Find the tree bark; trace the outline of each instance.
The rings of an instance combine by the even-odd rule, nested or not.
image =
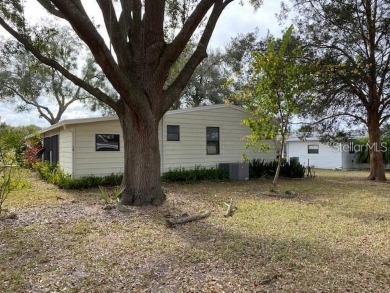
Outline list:
[[[378,181],[386,181],[385,171],[383,159],[383,152],[381,144],[380,133],[380,122],[379,115],[372,115],[368,114],[368,124],[369,142],[370,164],[370,173],[368,179]]]
[[[122,114],[118,114],[120,119],[123,132],[124,152],[124,171],[122,185],[124,189],[121,195],[121,203],[124,205],[133,205],[137,206],[146,205],[161,205],[165,200],[165,195],[162,190],[161,186],[160,163],[160,156],[158,136],[158,125],[160,119],[156,119],[152,113],[144,114],[148,111],[143,111],[142,115],[134,115],[126,104],[124,104],[124,110]]]
[[[274,189],[277,190],[277,183],[280,173],[280,172],[282,161],[284,157],[284,150],[285,138],[283,135],[282,138],[280,152],[278,159],[278,163],[277,167],[272,184]]]

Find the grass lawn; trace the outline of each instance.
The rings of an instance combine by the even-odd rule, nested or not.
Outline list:
[[[281,190],[296,195],[283,197],[270,196],[271,180],[260,180],[245,182],[207,182],[190,185],[180,184],[167,184],[168,200],[162,207],[131,208],[129,213],[102,210],[99,189],[77,192],[60,190],[39,180],[30,174],[31,189],[11,193],[5,207],[18,214],[18,219],[0,221],[0,292],[390,292],[390,184],[366,181],[367,172],[317,171],[316,179],[281,180]],[[211,209],[211,217],[169,229],[165,224],[166,217],[202,212]],[[231,197],[238,208],[232,217],[224,218],[225,204]]]

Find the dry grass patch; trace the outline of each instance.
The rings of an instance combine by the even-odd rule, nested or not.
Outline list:
[[[31,176],[32,188],[11,194],[8,208],[18,214],[18,220],[0,221],[0,292],[230,292],[390,292],[390,205],[389,184],[365,181],[366,172],[317,171],[317,179],[281,180],[281,191],[295,192],[292,198],[266,196],[272,184],[267,180],[244,182],[208,182],[196,184],[168,184],[168,200],[162,207],[155,207],[130,208],[130,213],[103,210],[98,190],[71,192],[62,191]],[[170,229],[165,226],[166,217],[200,212],[206,210],[213,211],[209,218]],[[231,198],[238,208],[233,217],[224,218],[225,207],[223,203]]]

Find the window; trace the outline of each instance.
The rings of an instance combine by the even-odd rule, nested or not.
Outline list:
[[[96,151],[118,151],[120,150],[119,135],[115,134],[96,134]]]
[[[207,145],[206,143],[207,151],[207,155],[216,155],[220,153],[219,140],[219,127],[206,127],[206,135]]]
[[[308,154],[318,154],[319,152],[319,145],[308,145]]]
[[[354,154],[355,152],[355,146],[353,141],[350,141],[349,144],[349,152],[350,154]]]
[[[180,126],[176,125],[167,125],[167,141],[180,141]]]

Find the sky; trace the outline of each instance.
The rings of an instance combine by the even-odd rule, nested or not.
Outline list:
[[[210,42],[210,48],[222,48],[229,42],[231,38],[241,34],[252,32],[257,28],[259,37],[262,38],[266,36],[268,32],[276,36],[280,35],[282,30],[290,24],[285,23],[281,25],[277,19],[275,14],[279,13],[282,0],[265,0],[262,6],[256,11],[247,3],[242,6],[238,0],[232,3],[223,11],[217,24],[213,35]],[[13,105],[0,103],[0,121],[8,124],[14,126],[34,124],[44,128],[49,126],[48,122],[42,118],[39,118],[39,114],[34,109],[29,112],[15,113]],[[100,116],[100,112],[92,112],[88,110],[80,103],[75,103],[69,107],[62,117],[62,120],[78,118],[95,117]],[[36,1],[29,0],[28,5],[25,11],[26,17],[31,17],[36,21],[41,17],[45,15],[40,8]],[[88,6],[91,10],[95,7]],[[0,34],[3,32],[0,29]]]

